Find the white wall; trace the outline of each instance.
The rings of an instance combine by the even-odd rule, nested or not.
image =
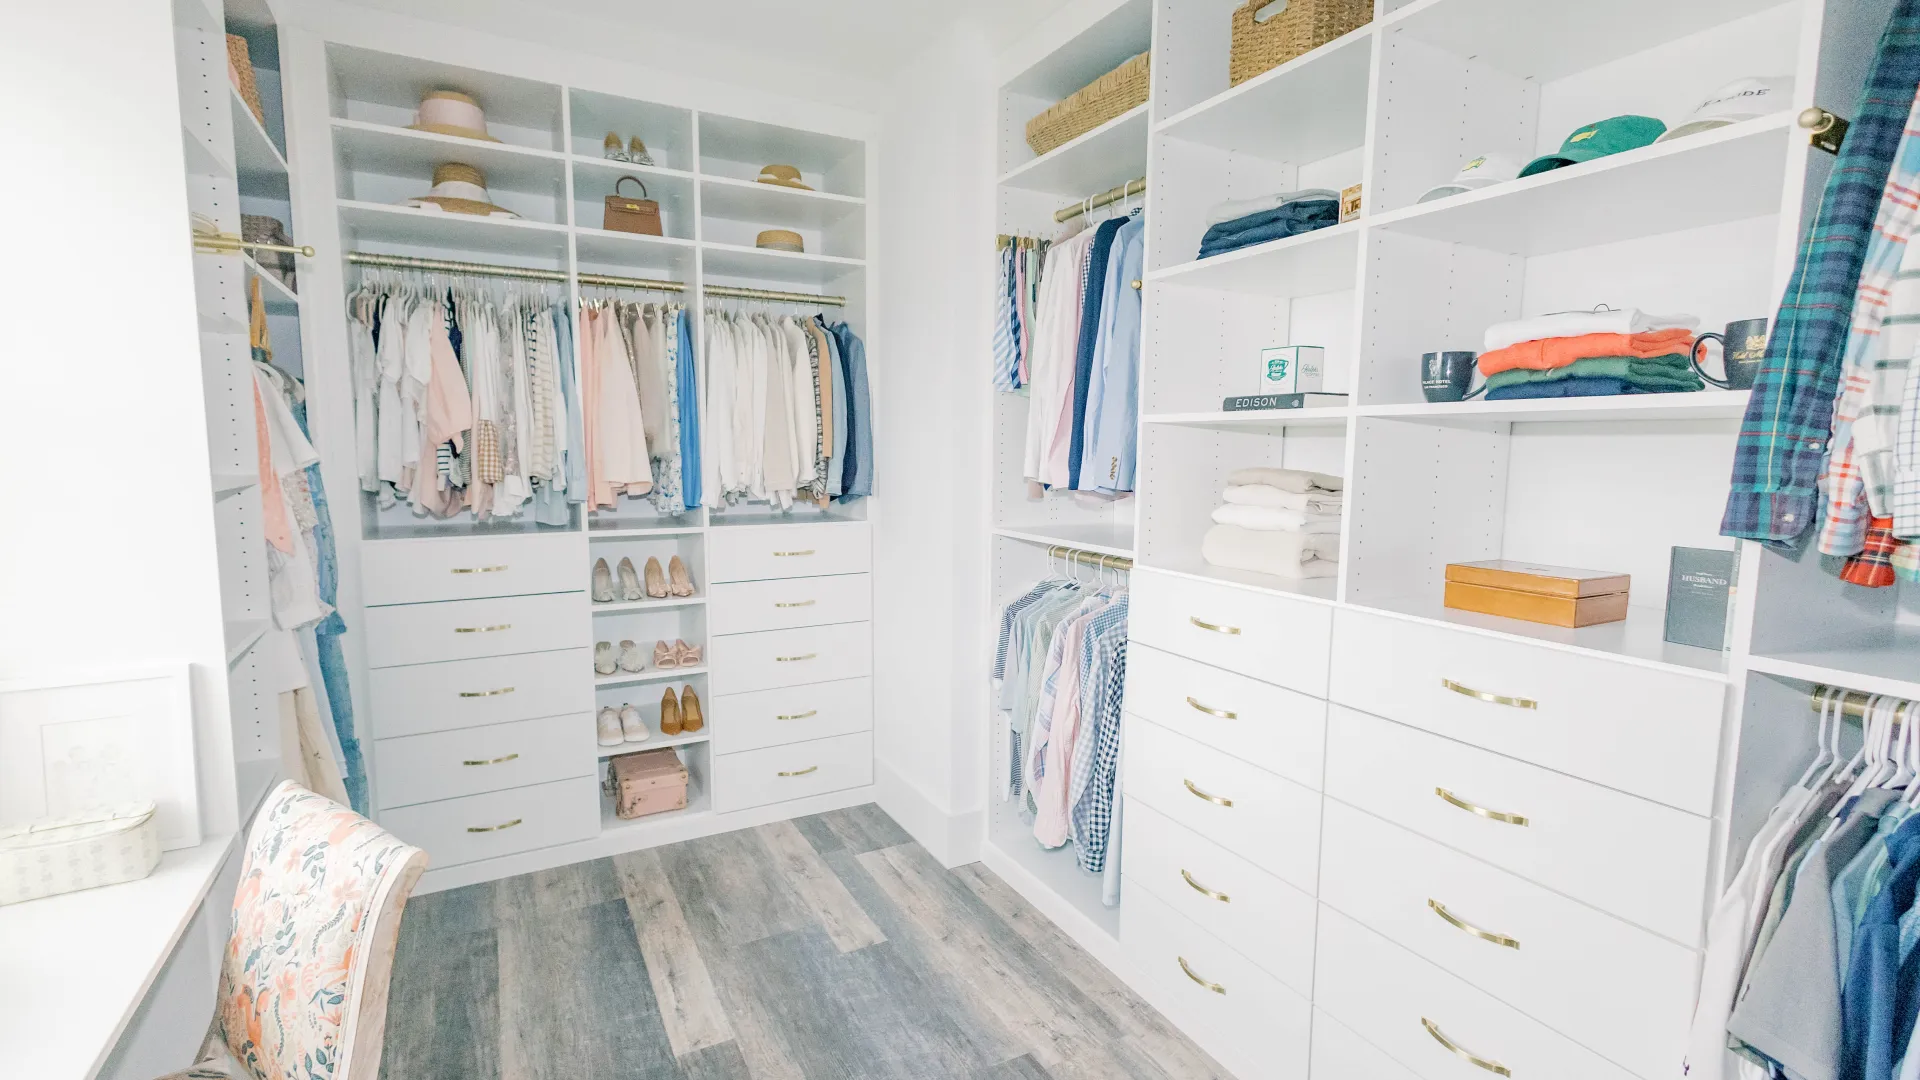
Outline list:
[[[211,832],[234,829],[232,777],[208,775],[232,736],[226,720],[224,649],[170,4],[155,0],[100,0],[91,4],[9,3],[0,40],[0,138],[8,164],[0,173],[0,204],[9,212],[0,281],[19,307],[0,356],[0,678],[161,661],[193,662],[205,826]]]
[[[991,477],[978,464],[988,460],[990,387],[986,372],[993,250],[982,238],[992,235],[994,85],[992,52],[987,34],[964,23],[906,63],[893,83],[881,132],[878,347],[886,378],[876,413],[879,513],[875,527],[876,779],[881,805],[945,864],[955,865],[976,859],[985,798],[985,738],[980,720],[987,715],[983,624]]]

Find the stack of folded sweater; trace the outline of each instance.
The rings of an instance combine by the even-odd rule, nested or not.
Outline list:
[[[1494,325],[1488,329],[1478,367],[1487,378],[1487,400],[1495,400],[1700,391],[1705,386],[1691,362],[1697,320],[1690,316],[1658,316],[1630,308],[1553,314]]]
[[[1343,482],[1340,477],[1298,470],[1270,468],[1247,468],[1233,472],[1223,496],[1226,503],[1212,512],[1213,525],[1202,541],[1202,558],[1211,565],[1296,579],[1335,576],[1338,565]]]
[[[1255,199],[1230,201],[1216,206],[1207,217],[1209,228],[1203,237],[1198,256],[1202,259],[1245,247],[1327,227],[1339,223],[1339,193],[1330,189],[1308,189],[1276,194]]]

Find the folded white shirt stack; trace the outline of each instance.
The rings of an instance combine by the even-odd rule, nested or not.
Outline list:
[[[1699,324],[1698,318],[1688,315],[1656,315],[1632,308],[1592,311],[1576,311],[1547,314],[1490,325],[1485,333],[1482,351],[1489,352],[1526,341],[1604,333],[1627,335],[1673,329],[1696,329]]]
[[[1340,477],[1297,470],[1254,468],[1233,472],[1223,496],[1225,503],[1211,514],[1214,524],[1202,541],[1202,558],[1211,565],[1296,579],[1334,576],[1337,571],[1342,494]]]

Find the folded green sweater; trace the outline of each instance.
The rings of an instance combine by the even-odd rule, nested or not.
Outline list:
[[[1490,376],[1486,384],[1489,390],[1526,383],[1539,383],[1577,377],[1602,377],[1622,379],[1642,388],[1667,392],[1703,390],[1705,384],[1693,367],[1688,357],[1682,354],[1669,354],[1654,358],[1612,357],[1584,358],[1562,367],[1541,370],[1513,369]]]

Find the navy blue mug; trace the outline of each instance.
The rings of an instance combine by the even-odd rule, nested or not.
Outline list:
[[[1439,351],[1422,354],[1422,389],[1427,401],[1431,403],[1458,402],[1478,395],[1484,388],[1470,391],[1477,363],[1477,354],[1470,351]]]

